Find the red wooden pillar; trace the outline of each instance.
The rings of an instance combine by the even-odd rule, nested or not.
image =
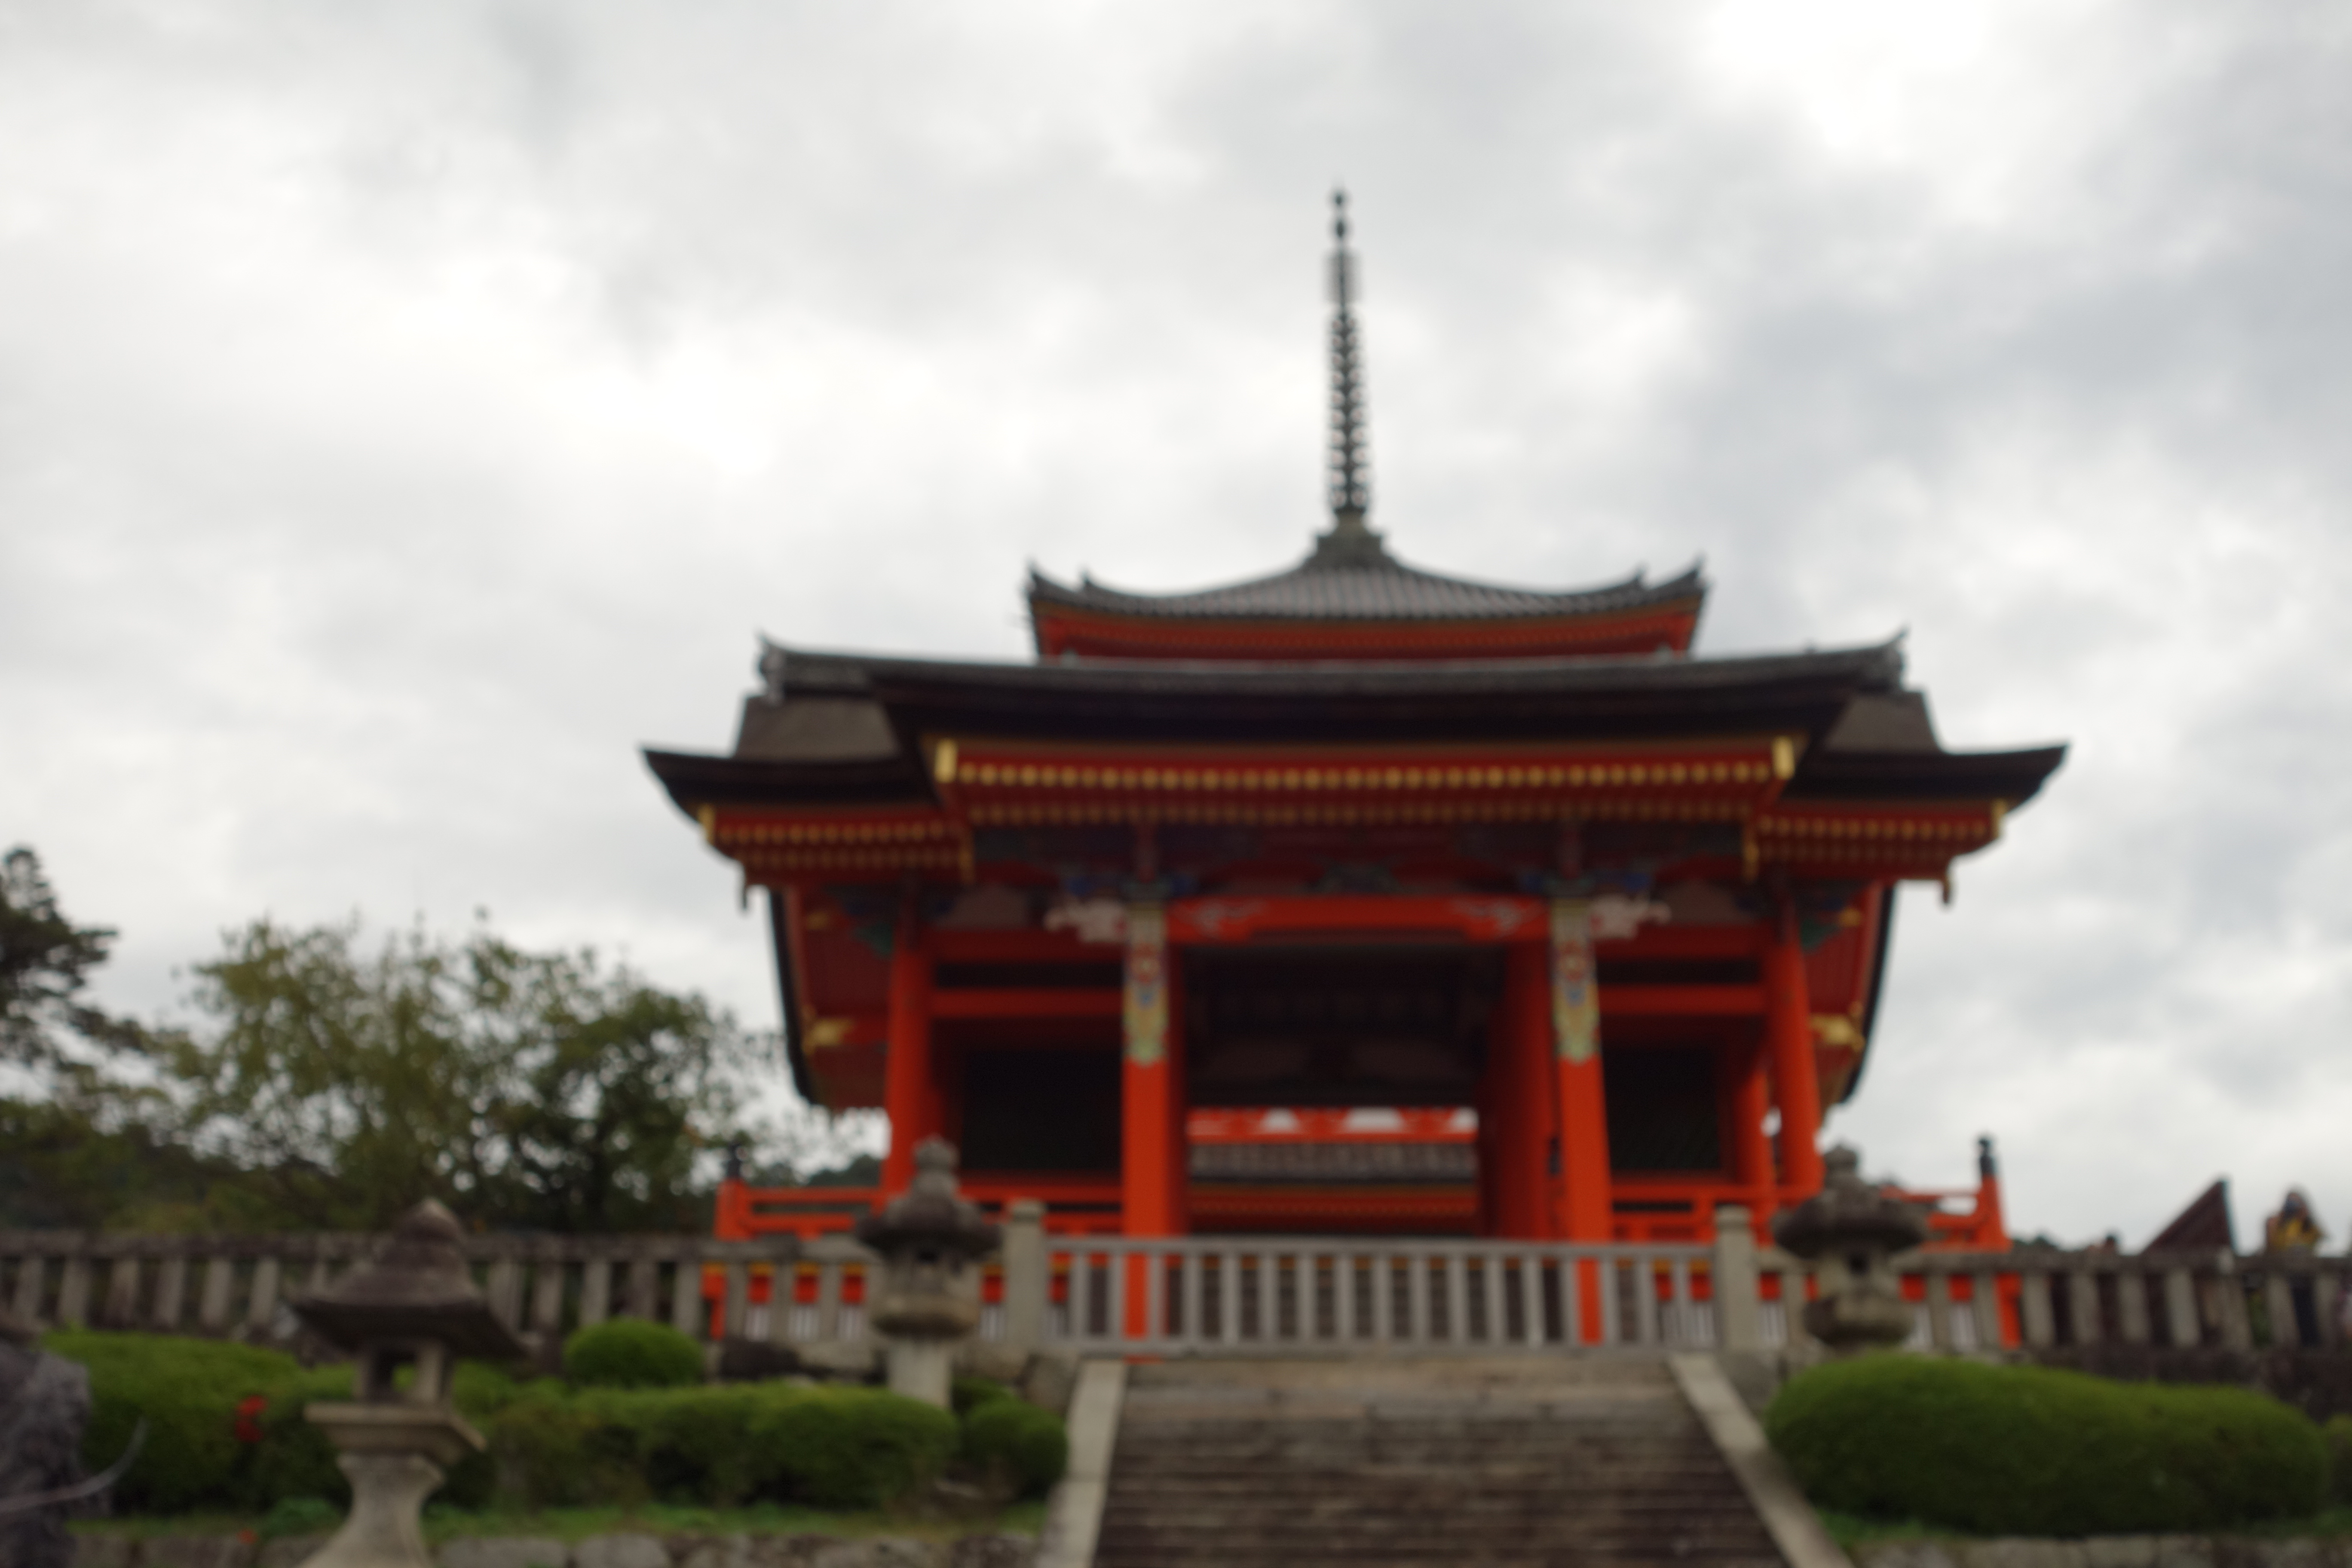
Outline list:
[[[1515,943],[1507,948],[1503,1005],[1482,1108],[1481,1187],[1487,1199],[1485,1225],[1488,1235],[1517,1239],[1542,1239],[1553,1234],[1552,1182],[1549,1166],[1553,1112],[1552,1037],[1545,949],[1537,943]]]
[[[1163,905],[1136,902],[1129,907],[1123,1027],[1122,1128],[1122,1231],[1130,1237],[1164,1237],[1180,1230],[1178,1161],[1182,1142],[1176,1121],[1181,1097],[1175,1089],[1170,1047],[1172,1010]],[[1150,1296],[1154,1280],[1146,1258],[1129,1258],[1126,1273],[1124,1332],[1139,1339],[1148,1333]]]
[[[1181,967],[1171,951],[1163,958],[1168,1000],[1162,1090],[1167,1107],[1167,1235],[1190,1235],[1189,1108],[1183,1012],[1186,999],[1181,978]]]
[[[1598,993],[1588,906],[1581,900],[1559,900],[1552,903],[1549,973],[1556,1116],[1561,1164],[1554,1234],[1569,1241],[1607,1242],[1614,1239],[1613,1205],[1599,1029]],[[1597,1342],[1601,1329],[1599,1270],[1588,1262],[1578,1268],[1580,1316],[1586,1342]]]
[[[1173,1095],[1168,1052],[1170,1012],[1164,907],[1139,902],[1129,907],[1125,984],[1122,1100],[1123,1231],[1129,1236],[1166,1236],[1173,1233]]]
[[[1819,1083],[1814,1059],[1809,984],[1793,904],[1783,897],[1776,912],[1772,939],[1766,950],[1762,968],[1766,996],[1766,1040],[1780,1115],[1780,1142],[1781,1184],[1801,1195],[1819,1192],[1825,1175],[1818,1143],[1821,1117]]]
[[[884,1163],[883,1186],[889,1194],[903,1192],[912,1184],[915,1145],[938,1131],[938,1093],[931,1051],[931,956],[914,901],[910,897],[901,915],[892,950],[888,984],[885,1102],[891,1138]]]
[[[1581,900],[1560,900],[1554,903],[1552,917],[1550,1011],[1561,1169],[1557,1218],[1559,1236],[1569,1240],[1606,1241],[1613,1239],[1613,1214],[1599,1028],[1599,1012],[1588,909]]]

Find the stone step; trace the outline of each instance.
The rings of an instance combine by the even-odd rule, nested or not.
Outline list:
[[[1220,1528],[1192,1531],[1147,1533],[1105,1528],[1098,1539],[1096,1563],[1125,1568],[1171,1555],[1228,1553],[1234,1562],[1254,1559],[1280,1563],[1318,1563],[1534,1554],[1548,1562],[1626,1563],[1654,1561],[1686,1563],[1777,1563],[1769,1542],[1696,1542],[1664,1536],[1635,1539],[1580,1535],[1568,1531],[1513,1529],[1481,1531],[1391,1531],[1356,1535],[1311,1532],[1260,1533],[1249,1521],[1234,1521]]]
[[[1425,1538],[1437,1542],[1461,1540],[1474,1528],[1486,1536],[1507,1525],[1509,1533],[1495,1539],[1519,1540],[1534,1537],[1593,1546],[1636,1547],[1646,1542],[1691,1551],[1738,1553],[1764,1546],[1750,1520],[1654,1521],[1645,1525],[1581,1516],[1577,1510],[1548,1513],[1537,1509],[1467,1515],[1444,1506],[1443,1497],[1426,1500],[1436,1512],[1366,1514],[1237,1509],[1211,1504],[1189,1514],[1174,1509],[1160,1511],[1118,1510],[1103,1521],[1106,1538],[1127,1536],[1175,1538],[1247,1528],[1238,1539],[1261,1542],[1295,1539],[1339,1545],[1354,1541],[1374,1543]]]
[[[1319,1444],[1233,1444],[1219,1452],[1204,1454],[1193,1449],[1157,1449],[1139,1445],[1126,1451],[1139,1466],[1149,1458],[1151,1470],[1161,1475],[1253,1468],[1272,1462],[1300,1470],[1318,1469],[1346,1472],[1438,1468],[1460,1472],[1489,1468],[1505,1472],[1548,1475],[1567,1480],[1580,1474],[1604,1475],[1615,1480],[1648,1475],[1714,1477],[1717,1468],[1702,1461],[1671,1455],[1643,1456],[1534,1452],[1522,1448],[1474,1456],[1435,1447],[1349,1446],[1323,1442]]]
[[[1160,1555],[1224,1552],[1288,1563],[1352,1562],[1397,1557],[1442,1560],[1450,1553],[1539,1553],[1547,1560],[1579,1558],[1592,1562],[1667,1561],[1686,1563],[1772,1561],[1769,1543],[1721,1541],[1695,1542],[1675,1537],[1619,1538],[1528,1529],[1480,1531],[1407,1532],[1395,1531],[1359,1535],[1305,1532],[1284,1534],[1258,1532],[1251,1521],[1235,1521],[1218,1528],[1184,1532],[1134,1532],[1105,1528],[1098,1539],[1097,1562],[1126,1568]]]
[[[1678,1477],[1666,1481],[1643,1476],[1624,1483],[1532,1471],[1501,1475],[1412,1464],[1347,1469],[1321,1465],[1311,1469],[1285,1469],[1277,1474],[1250,1474],[1232,1468],[1137,1478],[1121,1485],[1125,1494],[1138,1497],[1210,1498],[1213,1495],[1311,1495],[1442,1484],[1450,1493],[1517,1498],[1608,1498],[1630,1504],[1683,1507],[1696,1498],[1716,1498],[1723,1492],[1710,1477]],[[1743,1507],[1746,1500],[1737,1500],[1730,1507]]]
[[[1575,1519],[1591,1526],[1604,1521],[1625,1529],[1678,1531],[1747,1528],[1753,1522],[1733,1508],[1719,1508],[1696,1499],[1685,1499],[1670,1507],[1640,1508],[1529,1491],[1514,1496],[1466,1493],[1451,1486],[1376,1500],[1360,1495],[1305,1497],[1269,1492],[1171,1492],[1125,1499],[1109,1509],[1107,1518],[1164,1521],[1181,1525],[1189,1517],[1213,1510],[1227,1513],[1254,1512],[1273,1519],[1412,1517],[1416,1510],[1441,1504],[1445,1517],[1465,1522],[1516,1516]]]
[[[1457,1541],[1434,1549],[1352,1550],[1343,1560],[1352,1563],[1381,1563],[1395,1568],[1784,1568],[1779,1557],[1765,1553],[1732,1557],[1678,1557],[1665,1552],[1643,1553],[1593,1553],[1540,1543],[1469,1542]],[[1302,1556],[1286,1549],[1261,1552],[1245,1546],[1190,1542],[1161,1545],[1108,1544],[1097,1553],[1097,1563],[1126,1568],[1288,1568],[1295,1563],[1342,1561],[1339,1556]]]
[[[1181,1363],[1132,1368],[1096,1561],[1105,1568],[1253,1568],[1320,1563],[1570,1564],[1578,1568],[1780,1568],[1777,1554],[1742,1491],[1659,1361]]]

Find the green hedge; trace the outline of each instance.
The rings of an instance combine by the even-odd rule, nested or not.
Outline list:
[[[961,1458],[1023,1496],[1038,1496],[1060,1479],[1066,1468],[1069,1449],[1064,1421],[1050,1413],[1013,1396],[983,1399],[971,1406],[961,1421]]]
[[[2314,1512],[2328,1486],[2328,1451],[2317,1427],[2295,1410],[2263,1394],[2231,1387],[2119,1383],[2077,1373],[1899,1355],[1876,1355],[1816,1367],[1786,1384],[1766,1414],[1766,1433],[1817,1505],[1866,1517],[1909,1520],[1984,1534],[2066,1536],[2123,1532],[2193,1531]]]
[[[2352,1505],[2352,1415],[2339,1415],[2326,1422],[2321,1431],[2328,1451],[2329,1500],[2338,1506]]]
[[[867,1510],[908,1494],[940,1471],[958,1451],[959,1428],[948,1412],[878,1390],[762,1384],[677,1390],[585,1390],[567,1397],[541,1388],[512,1403],[492,1420],[492,1443],[519,1502],[533,1508],[652,1500],[730,1506],[761,1499],[801,1501],[824,1508]]]
[[[75,1331],[47,1335],[45,1347],[89,1370],[93,1407],[84,1443],[85,1464],[94,1469],[116,1461],[142,1416],[150,1429],[140,1456],[116,1489],[116,1505],[127,1512],[169,1514],[207,1510],[260,1510],[285,1498],[320,1498],[340,1505],[348,1500],[348,1487],[323,1432],[303,1417],[310,1401],[350,1398],[352,1378],[348,1365],[306,1370],[289,1355],[251,1346],[170,1336]],[[478,1423],[515,1396],[515,1386],[493,1368],[460,1365],[456,1389],[460,1410]],[[460,1462],[437,1497],[461,1506],[480,1506],[495,1490],[495,1469],[486,1454]]]
[[[951,1405],[959,1418],[964,1417],[982,1403],[1018,1398],[1014,1391],[1003,1382],[967,1374],[954,1377],[951,1385]]]
[[[583,1387],[626,1389],[688,1387],[702,1383],[704,1362],[702,1349],[688,1336],[670,1327],[643,1320],[621,1318],[577,1331],[566,1340],[562,1357],[567,1377]]]
[[[878,1390],[826,1388],[803,1391],[803,1397],[783,1403],[758,1436],[773,1445],[778,1464],[791,1479],[795,1496],[822,1508],[859,1509],[877,1507],[908,1494],[945,1467],[958,1450],[960,1434],[953,1415],[932,1405]]]
[[[536,1507],[663,1501],[722,1507],[771,1500],[835,1509],[880,1508],[914,1491],[958,1458],[1033,1491],[1058,1478],[1067,1451],[1060,1420],[977,1381],[960,1390],[970,1414],[961,1425],[950,1413],[877,1389],[806,1387],[777,1383],[659,1389],[572,1388],[552,1380],[519,1385],[490,1367],[461,1363],[456,1383],[458,1409],[490,1438],[490,1452],[461,1460],[436,1500],[480,1509],[504,1490],[509,1501]],[[304,1418],[309,1402],[349,1398],[352,1376],[348,1365],[307,1370],[278,1352],[222,1342],[140,1334],[73,1332],[50,1335],[48,1346],[90,1370],[94,1408],[84,1453],[93,1468],[117,1458],[142,1415],[151,1426],[147,1444],[117,1494],[127,1513],[263,1512],[301,1499],[344,1505],[349,1490],[322,1431]]]

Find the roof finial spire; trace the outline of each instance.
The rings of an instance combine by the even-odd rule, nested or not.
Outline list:
[[[1359,289],[1355,254],[1349,247],[1347,197],[1343,187],[1333,191],[1333,248],[1329,263],[1328,288],[1333,311],[1330,328],[1331,394],[1329,450],[1329,503],[1333,517],[1333,528],[1318,542],[1317,558],[1333,564],[1370,564],[1385,553],[1365,522],[1370,507],[1370,482],[1360,356],[1353,307]]]

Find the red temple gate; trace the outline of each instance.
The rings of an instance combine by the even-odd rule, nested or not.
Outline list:
[[[1941,746],[1895,645],[1720,659],[1689,652],[1707,585],[1696,573],[1571,592],[1499,587],[1406,567],[1368,526],[1352,304],[1335,313],[1333,525],[1292,571],[1204,593],[1148,595],[1034,577],[1028,592],[1039,659],[1024,666],[767,649],[731,754],[646,753],[676,804],[767,898],[795,1084],[814,1104],[888,1112],[883,1194],[908,1184],[915,1143],[937,1133],[963,1150],[966,1190],[986,1204],[1041,1198],[1061,1232],[1173,1237],[1207,1229],[1670,1242],[1708,1239],[1717,1204],[1744,1204],[1759,1222],[1819,1187],[1822,1117],[1853,1092],[1871,1040],[1900,883],[1949,885],[1955,860],[1987,847],[2059,763],[2063,749],[1954,753]],[[755,1191],[734,1182],[720,1194],[719,1235],[838,1229],[876,1194]],[[1941,1227],[1979,1245],[2000,1235],[1997,1191]]]

